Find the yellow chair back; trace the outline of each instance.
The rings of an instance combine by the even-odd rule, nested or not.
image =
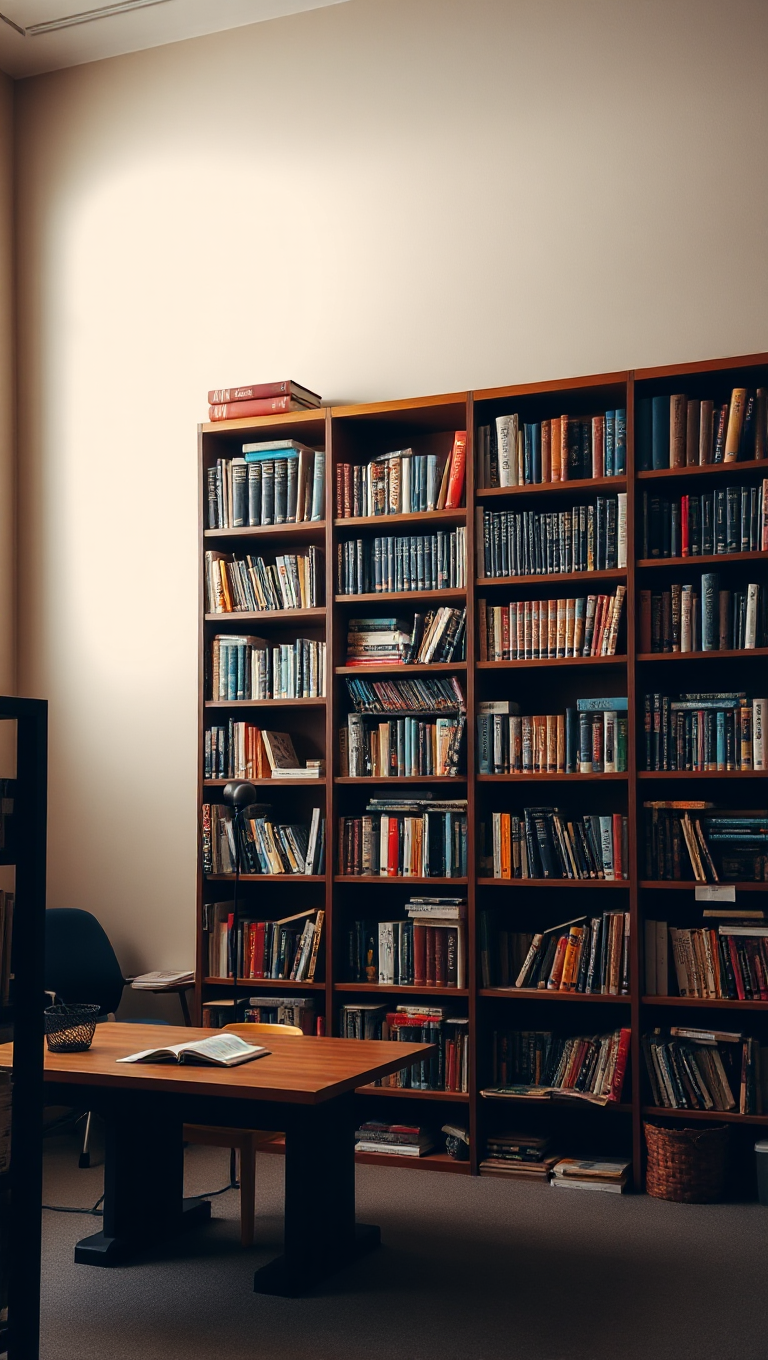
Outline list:
[[[223,1027],[225,1030],[244,1031],[252,1035],[260,1034],[265,1035],[272,1034],[303,1037],[303,1032],[298,1026],[259,1022],[241,1022],[229,1024]]]

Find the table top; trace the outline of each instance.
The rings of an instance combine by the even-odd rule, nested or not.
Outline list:
[[[372,1040],[359,1040],[311,1036],[251,1035],[244,1029],[243,1036],[269,1049],[269,1055],[232,1068],[169,1062],[122,1064],[116,1060],[135,1052],[210,1037],[215,1030],[107,1022],[98,1025],[90,1050],[68,1055],[45,1052],[45,1081],[49,1083],[154,1091],[193,1095],[310,1104],[320,1103],[406,1067],[434,1052],[434,1045]],[[12,1063],[12,1044],[0,1045],[0,1066]]]

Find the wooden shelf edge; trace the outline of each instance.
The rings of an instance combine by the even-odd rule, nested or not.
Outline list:
[[[225,622],[240,623],[260,622],[264,623],[273,622],[319,619],[326,619],[326,606],[316,606],[281,610],[247,611],[226,611],[219,613],[205,613],[204,618],[205,623],[213,623],[220,624]]]
[[[383,675],[387,676],[391,675],[407,677],[411,675],[443,674],[455,671],[465,672],[467,668],[467,661],[415,664],[377,664],[362,666],[355,666],[343,665],[335,667],[335,675],[353,676]]]
[[[371,1085],[365,1085],[355,1089],[355,1095],[368,1095],[413,1099],[423,1099],[434,1101],[456,1103],[468,1103],[470,1098],[468,1092],[461,1092],[438,1090],[421,1090],[408,1088],[386,1087],[379,1087]]]
[[[478,589],[487,587],[528,585],[545,583],[554,584],[597,580],[624,581],[627,576],[627,568],[617,568],[563,573],[535,574],[500,577],[477,577],[474,584]]]
[[[524,999],[531,1000],[592,1002],[630,1005],[632,998],[628,995],[608,995],[591,993],[571,992],[564,992],[559,990],[520,988],[482,988],[478,989],[478,995],[485,998]]]
[[[650,481],[692,477],[728,475],[738,475],[743,472],[763,471],[768,478],[768,460],[738,460],[734,462],[676,467],[638,471],[636,477],[638,481]]]
[[[347,993],[358,993],[423,997],[428,999],[432,997],[455,997],[466,998],[469,994],[469,989],[444,986],[382,984],[376,983],[335,982],[332,990]]]
[[[418,590],[364,593],[355,595],[343,594],[334,596],[334,602],[339,605],[349,605],[355,608],[359,605],[383,603],[396,605],[397,603],[411,601],[428,603],[435,600],[443,602],[461,602],[467,597],[467,588],[452,588],[448,587],[434,590]]]
[[[608,489],[620,492],[627,490],[627,478],[625,474],[614,476],[605,476],[548,482],[534,483],[513,486],[489,488],[476,488],[475,497],[476,501],[530,495],[567,494]]]
[[[712,565],[727,564],[731,562],[764,561],[768,560],[768,553],[763,550],[752,550],[743,552],[689,555],[685,556],[638,559],[635,568],[644,570],[665,567],[688,567],[700,565]]]
[[[545,878],[541,879],[525,878],[498,878],[477,876],[476,881],[477,886],[488,887],[506,886],[527,887],[565,888],[588,889],[628,889],[631,885],[630,879],[613,880]]]
[[[290,979],[257,978],[249,979],[240,977],[237,982],[238,987],[253,991],[262,988],[278,990],[284,989],[301,991],[305,990],[324,991],[326,986],[325,981],[298,981]],[[227,987],[232,989],[234,979],[209,976],[203,978],[203,986]],[[210,1004],[215,1004],[217,999],[213,998]]]
[[[744,1000],[724,998],[706,998],[644,995],[641,999],[641,1004],[649,1006],[669,1006],[696,1009],[727,1009],[743,1011],[768,1011],[768,1001],[754,1000]]]
[[[709,1111],[672,1109],[664,1107],[642,1106],[640,1111],[644,1117],[667,1118],[686,1120],[741,1123],[747,1125],[768,1125],[768,1113],[759,1115],[753,1114],[745,1115],[732,1111],[723,1111],[715,1110]]]
[[[204,530],[204,539],[213,541],[231,538],[239,539],[280,537],[291,536],[302,537],[310,533],[320,537],[325,537],[325,521],[309,521],[297,522],[290,521],[279,524],[247,526]]]
[[[334,518],[334,527],[338,529],[363,528],[375,527],[385,531],[387,525],[394,524],[440,522],[460,524],[466,520],[466,506],[453,508],[387,515],[338,517]]]
[[[480,661],[476,663],[476,670],[490,670],[555,667],[590,666],[626,665],[628,659],[625,653],[606,656],[540,658],[494,661]]]
[[[469,883],[467,878],[446,878],[428,877],[372,875],[368,876],[358,875],[335,875],[333,879],[334,883],[351,883],[359,885],[382,884],[398,884],[402,886],[432,885],[437,886],[465,886]]]
[[[718,659],[748,659],[752,657],[768,657],[768,646],[759,648],[711,650],[707,651],[638,653],[635,660],[639,663],[677,661],[696,661]]]

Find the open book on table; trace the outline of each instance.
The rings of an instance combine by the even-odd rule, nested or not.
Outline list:
[[[230,1067],[268,1055],[269,1050],[261,1046],[249,1044],[239,1036],[233,1034],[217,1034],[201,1040],[194,1040],[159,1048],[143,1050],[115,1060],[122,1063],[172,1061],[183,1063],[202,1063]]]

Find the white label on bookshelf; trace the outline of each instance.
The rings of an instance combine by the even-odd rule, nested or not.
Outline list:
[[[695,900],[706,902],[731,902],[735,903],[736,899],[735,885],[721,886],[699,885],[695,887]]]

